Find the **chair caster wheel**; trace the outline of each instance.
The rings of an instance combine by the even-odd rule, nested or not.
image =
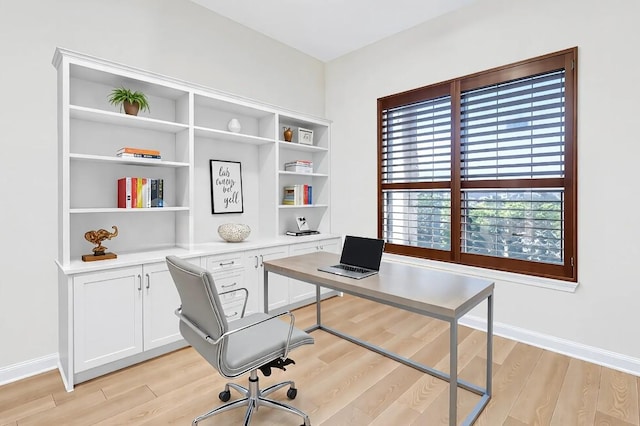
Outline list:
[[[226,402],[230,400],[231,393],[230,392],[230,391],[223,391],[219,393],[219,398],[222,402]]]
[[[290,388],[287,392],[287,397],[291,400],[295,399],[297,395],[297,389],[295,388]]]

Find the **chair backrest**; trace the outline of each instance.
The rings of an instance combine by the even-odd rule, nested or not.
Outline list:
[[[167,256],[166,261],[169,270],[180,296],[182,313],[185,316],[201,330],[214,340],[229,330],[227,321],[211,274],[204,269],[190,263],[175,256]],[[181,320],[180,325],[180,332],[187,342],[221,373],[220,362],[224,344],[213,345],[203,339]]]

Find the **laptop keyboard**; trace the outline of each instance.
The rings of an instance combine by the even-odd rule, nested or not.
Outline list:
[[[342,269],[348,271],[356,272],[361,273],[365,273],[369,272],[369,270],[363,268],[350,266],[348,265],[338,264],[340,265],[335,265],[336,268]]]

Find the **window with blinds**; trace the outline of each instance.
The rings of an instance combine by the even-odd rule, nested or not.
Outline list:
[[[379,235],[387,241],[386,250],[390,252],[560,279],[576,280],[576,174],[575,108],[576,90],[575,65],[577,52],[575,48],[442,83],[378,99],[379,152]]]

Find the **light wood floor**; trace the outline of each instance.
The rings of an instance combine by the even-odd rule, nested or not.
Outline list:
[[[173,424],[188,425],[194,417],[220,404],[217,396],[225,381],[190,347],[79,385],[70,393],[65,392],[57,370],[0,387],[0,425],[154,425]],[[316,342],[290,354],[298,363],[263,379],[260,373],[261,386],[289,379],[297,381],[298,396],[292,403],[309,414],[313,425],[428,425],[447,424],[448,402],[448,384],[326,333],[313,332]],[[639,396],[640,378],[496,336],[494,340],[493,396],[476,425],[640,425]],[[448,371],[448,328],[445,323],[351,297],[346,296],[323,301],[323,322],[441,370]],[[459,332],[459,369],[461,378],[480,384],[484,382],[485,334],[462,326]],[[253,417],[254,425],[299,425],[299,417],[263,407]],[[203,421],[202,425],[225,425],[240,424],[244,409],[237,409]],[[458,416],[463,419],[478,399],[478,395],[459,390]],[[313,323],[315,309],[308,307],[295,312],[298,326],[304,327]],[[271,396],[287,402],[284,389]],[[236,381],[246,386],[244,375]]]

